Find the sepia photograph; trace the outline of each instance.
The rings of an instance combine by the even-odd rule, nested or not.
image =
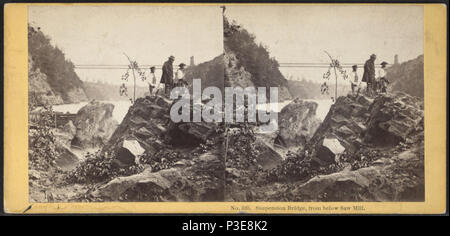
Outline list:
[[[30,5],[28,9],[28,175],[29,201],[35,203],[70,202],[425,202],[424,73],[424,7],[420,5],[162,5],[124,6]]]

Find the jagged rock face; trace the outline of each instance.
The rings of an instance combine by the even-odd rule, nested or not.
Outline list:
[[[423,98],[424,94],[424,56],[420,55],[415,59],[399,64],[395,65],[395,64],[388,68],[386,77],[392,83],[389,87],[390,90],[404,92],[414,96],[417,96]]]
[[[345,97],[339,97],[334,105],[332,105],[328,114],[313,136],[308,146],[312,151],[320,154],[319,151],[323,149],[323,139],[335,139],[344,147],[346,152],[352,153],[363,147],[391,147],[396,146],[400,142],[407,141],[408,137],[413,138],[420,138],[420,133],[423,132],[423,103],[420,99],[401,93],[396,94],[380,95],[373,100],[362,95],[355,96],[349,95]],[[329,163],[331,158],[327,155],[317,155],[318,159]]]
[[[137,99],[124,118],[121,123],[114,132],[106,145],[103,147],[102,152],[114,158],[122,159],[121,152],[119,153],[124,140],[137,141],[142,148],[147,152],[154,153],[163,147],[161,141],[166,131],[166,127],[164,125],[170,117],[169,116],[169,109],[172,102],[165,98],[159,96],[157,97],[149,97]],[[132,164],[128,160],[121,164]],[[124,157],[124,160],[130,158]]]
[[[112,113],[114,108],[114,104],[109,104],[93,101],[88,104],[80,109],[77,113],[74,123],[77,130],[75,136],[72,141],[72,145],[84,148],[91,147],[95,147],[104,145],[108,140],[114,131],[117,126],[117,121],[113,120]]]
[[[314,133],[319,126],[321,122],[316,116],[316,111],[318,104],[314,102],[310,102],[297,99],[282,109],[278,116],[279,133],[275,140],[275,143],[282,145],[286,147],[299,146],[304,146],[309,139],[314,135]]]
[[[423,106],[423,101],[419,99],[403,93],[398,93],[394,96],[381,95],[376,98],[369,109],[370,117],[367,123],[368,128],[364,138],[366,142],[380,146],[393,146],[402,141],[405,141],[409,138],[414,138],[413,133],[423,132],[423,121],[424,117]]]
[[[217,125],[211,122],[201,122],[173,123],[170,119],[170,112],[172,101],[160,96],[137,99],[134,105],[129,110],[119,127],[117,128],[107,144],[102,150],[103,153],[107,153],[122,161],[122,164],[132,164],[132,157],[124,152],[120,151],[124,140],[135,141],[144,149],[146,154],[153,155],[167,144],[177,147],[182,146],[191,147],[195,147],[202,143],[206,142],[215,132]]]
[[[64,103],[62,97],[55,94],[48,83],[46,75],[40,72],[39,68],[35,68],[34,62],[31,56],[32,55],[28,55],[28,86],[29,102],[35,105],[49,105],[60,104]]]
[[[327,175],[316,176],[305,183],[296,184],[292,193],[303,200],[324,201],[424,201],[424,171],[423,146],[420,146],[415,149],[406,151],[389,159],[380,159],[372,166],[352,171],[347,170]]]

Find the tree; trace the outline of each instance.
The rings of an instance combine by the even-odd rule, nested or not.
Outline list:
[[[144,71],[141,70],[136,60],[131,60],[129,56],[124,53],[124,54],[127,58],[129,62],[128,68],[125,74],[123,75],[122,76],[122,80],[127,81],[129,77],[130,73],[130,69],[132,71],[133,79],[133,96],[132,100],[130,97],[130,99],[133,104],[136,100],[136,75],[135,73],[137,72],[139,77],[143,82],[147,79]],[[119,90],[121,96],[126,96],[128,97],[127,89],[125,83],[123,83],[120,88],[120,92]]]
[[[323,76],[324,79],[329,80],[331,75],[331,70],[335,71],[334,72],[335,78],[335,95],[334,99],[332,96],[333,101],[335,102],[338,96],[337,92],[338,90],[338,77],[337,70],[341,74],[344,80],[348,78],[348,76],[338,60],[333,58],[327,51],[323,51],[327,54],[331,61],[328,70]],[[329,89],[328,85],[325,81],[321,86],[321,93],[324,94],[329,94]]]

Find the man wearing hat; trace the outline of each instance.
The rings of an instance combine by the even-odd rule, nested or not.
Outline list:
[[[182,87],[188,84],[187,83],[185,80],[184,75],[184,71],[186,64],[182,63],[180,65],[179,63],[179,68],[177,70],[175,74],[176,82],[176,86],[181,87]]]
[[[356,94],[359,94],[360,90],[360,84],[359,77],[357,71],[357,65],[353,65],[352,68],[352,72],[350,74],[350,80],[351,84],[352,94],[355,94],[355,89],[356,91],[357,89],[357,93]]]
[[[371,95],[375,88],[374,89],[375,75],[375,65],[376,55],[374,54],[372,54],[369,59],[365,62],[364,67],[364,74],[363,72],[362,82],[366,82],[367,84],[366,92],[370,95]]]
[[[174,84],[173,79],[173,63],[175,59],[175,57],[174,56],[170,56],[168,60],[163,64],[162,70],[162,74],[160,82],[161,83],[165,85],[165,94],[168,95],[169,95],[170,91],[173,87]]]
[[[151,67],[150,68],[150,72],[149,77],[147,82],[149,86],[150,97],[151,96],[153,95],[153,90],[156,86],[156,80],[155,71],[155,67],[153,66]]]
[[[379,83],[380,89],[382,93],[386,93],[387,86],[390,82],[387,80],[386,75],[386,65],[388,65],[389,64],[385,61],[384,61],[380,64],[381,66],[381,68],[379,69],[377,74]]]

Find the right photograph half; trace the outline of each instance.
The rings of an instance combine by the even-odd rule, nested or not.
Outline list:
[[[232,120],[225,117],[223,157],[225,165],[224,200],[240,202],[298,202],[309,201],[340,202],[351,201],[380,202],[421,202],[425,201],[424,172],[424,90],[423,7],[410,5],[259,5],[227,5],[222,7],[224,32],[225,108],[231,102],[234,109]],[[236,99],[226,100],[230,97],[228,91],[234,92]],[[240,91],[243,95],[240,101],[237,95]]]

